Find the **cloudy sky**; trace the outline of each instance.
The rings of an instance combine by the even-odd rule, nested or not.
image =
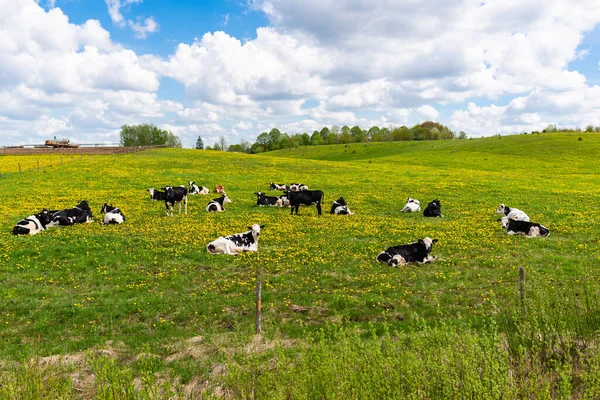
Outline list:
[[[224,134],[230,144],[245,139],[253,141],[260,132],[276,127],[293,134],[333,125],[386,126],[413,125],[424,120],[435,120],[474,137],[541,129],[551,123],[570,127],[600,124],[600,6],[599,0],[287,0],[160,1],[153,0],[0,0],[0,145],[39,143],[54,136],[82,143],[119,142],[119,128],[124,124],[153,123],[181,136],[184,147],[193,147],[199,134],[208,145]]]

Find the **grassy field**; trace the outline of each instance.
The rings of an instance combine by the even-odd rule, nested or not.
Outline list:
[[[582,133],[562,133],[448,141],[358,144],[301,148],[256,155],[170,149],[115,156],[87,156],[24,173],[6,172],[0,180],[0,233],[0,326],[2,371],[0,397],[162,398],[166,396],[256,398],[461,398],[467,393],[477,398],[595,398],[599,389],[600,353],[596,349],[600,279],[599,216],[600,135]],[[44,208],[69,208],[86,198],[96,216],[105,201],[121,208],[128,218],[123,226],[102,226],[98,223],[51,229],[33,237],[13,237],[9,232],[18,220]],[[189,214],[166,219],[163,204],[149,201],[145,188],[185,184],[190,180],[205,186],[224,185],[231,200],[224,213],[208,214],[204,209],[212,196],[190,196]],[[301,182],[325,192],[325,215],[317,217],[315,207],[303,207],[299,216],[289,216],[289,209],[256,207],[255,191],[267,191],[269,182]],[[439,239],[431,254],[440,257],[437,263],[394,268],[375,262],[375,255],[391,245],[408,243],[427,236]],[[243,231],[253,223],[264,224],[258,253],[234,257],[207,255],[206,244],[219,236]],[[546,239],[507,236],[494,213],[500,202],[523,210],[552,231]],[[400,214],[406,197],[418,198],[422,205],[438,197],[445,218],[425,219],[420,213]],[[263,283],[263,336],[254,336],[254,293],[257,274]],[[330,203],[343,195],[355,216],[329,216]],[[519,299],[518,269],[522,265],[526,270],[525,301]],[[0,156],[1,165],[15,165],[16,156]],[[35,155],[18,160],[36,166]],[[70,356],[71,362],[58,362],[56,355]]]

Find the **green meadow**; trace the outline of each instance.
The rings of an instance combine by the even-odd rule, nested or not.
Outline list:
[[[0,156],[0,235],[0,398],[340,398],[481,398],[600,398],[600,352],[597,346],[600,322],[600,134],[575,132],[508,136],[466,140],[350,144],[289,149],[254,155],[197,150],[163,149],[125,155],[85,156],[19,173],[13,156]],[[189,180],[203,186],[224,185],[232,202],[223,213],[206,213],[205,206],[217,194],[189,196],[188,214],[166,218],[164,203],[150,201],[146,188],[186,185]],[[9,234],[17,221],[44,208],[70,208],[85,198],[93,209],[95,223],[49,229],[35,236],[16,237]],[[326,193],[321,218],[314,207],[300,207],[300,215],[290,215],[290,208],[256,207],[256,191],[278,196],[268,184],[300,182]],[[424,237],[439,239],[432,251],[437,263],[393,267],[375,262],[376,254],[390,246],[413,242]],[[264,225],[258,252],[237,257],[207,254],[206,245],[217,237],[242,232],[253,223]],[[502,229],[495,210],[501,203],[521,209],[552,232],[546,239],[509,236]],[[441,201],[443,218],[427,219],[420,213],[400,213],[407,197],[419,199],[423,209],[433,198]],[[128,220],[121,226],[101,226],[100,206],[105,202],[121,208]],[[254,334],[256,279],[262,282],[262,335]],[[343,195],[355,216],[329,215],[332,202]],[[19,163],[36,166],[36,156],[18,156]],[[520,293],[519,267],[526,271]]]

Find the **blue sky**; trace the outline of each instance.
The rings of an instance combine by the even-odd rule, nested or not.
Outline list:
[[[425,120],[435,120],[474,137],[537,130],[551,124],[571,127],[600,126],[600,6],[596,0],[493,0],[485,2],[470,0],[401,1],[387,0],[371,3],[355,0],[242,0],[232,1],[84,0],[0,0],[0,121],[0,145],[39,143],[52,136],[67,137],[78,143],[118,142],[122,124],[153,123],[180,136],[185,146],[192,147],[200,134],[208,145],[223,135],[230,144],[245,140],[253,141],[260,132],[276,127],[291,133],[319,130],[324,126],[410,126]]]

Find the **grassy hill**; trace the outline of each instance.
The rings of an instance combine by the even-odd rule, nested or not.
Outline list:
[[[562,133],[453,141],[357,144],[311,147],[249,155],[193,150],[169,149],[114,156],[89,156],[22,174],[5,172],[0,180],[0,230],[5,238],[0,241],[0,335],[5,339],[0,358],[9,362],[53,355],[80,355],[88,350],[86,361],[66,367],[54,365],[58,391],[91,395],[104,394],[100,375],[113,386],[142,377],[144,388],[156,386],[175,391],[194,390],[243,397],[254,391],[268,397],[313,397],[317,394],[344,397],[343,387],[386,387],[377,365],[411,370],[432,379],[396,384],[398,397],[419,389],[431,399],[452,388],[452,373],[434,368],[444,356],[475,382],[477,372],[490,366],[480,360],[505,360],[491,374],[508,398],[566,390],[581,393],[585,373],[599,372],[600,357],[588,343],[595,341],[600,270],[599,230],[600,135],[579,133]],[[44,208],[70,208],[86,198],[96,215],[104,201],[120,207],[128,218],[125,225],[104,227],[97,223],[52,229],[32,237],[13,237],[9,232],[18,220]],[[233,202],[219,215],[203,211],[211,196],[190,196],[189,214],[166,219],[163,204],[149,201],[145,188],[185,184],[191,180],[205,186],[224,185]],[[302,207],[300,216],[289,216],[289,209],[256,207],[256,191],[268,192],[268,182],[301,182],[325,192],[325,215],[317,217],[315,207]],[[389,246],[412,242],[426,236],[439,239],[431,254],[440,257],[438,263],[394,268],[375,262],[375,256]],[[253,223],[266,224],[257,253],[235,257],[207,255],[206,244],[218,236],[241,232]],[[521,209],[553,232],[546,239],[507,236],[501,229],[495,211],[500,202]],[[435,197],[441,200],[444,219],[425,219],[420,213],[400,214],[406,197],[418,198],[423,206]],[[257,273],[263,283],[263,338],[253,337],[254,290]],[[48,366],[35,370],[16,363],[14,368],[0,377],[8,391],[16,376],[48,380]],[[347,355],[336,368],[358,374],[345,376],[338,385],[326,378],[333,367],[321,360],[342,353]],[[558,357],[553,346],[559,344],[569,351],[576,347],[590,359],[564,357],[550,366],[542,357]],[[329,216],[330,203],[343,195],[355,216]],[[526,271],[526,315],[518,293],[518,269],[522,265]],[[503,381],[509,373],[539,377],[530,392],[526,381]],[[88,378],[92,370],[96,379],[73,390],[72,369]],[[404,361],[382,351],[380,345],[406,355]],[[380,363],[362,361],[358,346]],[[529,340],[543,334],[544,352]],[[362,366],[371,372],[367,381],[354,369]],[[471,394],[482,393],[490,388],[469,386]],[[11,165],[11,156],[0,156],[3,165]],[[305,381],[303,393],[292,379]],[[140,386],[132,385],[132,396],[140,395]],[[472,351],[471,358],[453,344]],[[565,373],[565,368],[580,369],[579,373]],[[565,374],[565,382],[557,380],[558,372]],[[281,372],[289,368],[296,377]]]

